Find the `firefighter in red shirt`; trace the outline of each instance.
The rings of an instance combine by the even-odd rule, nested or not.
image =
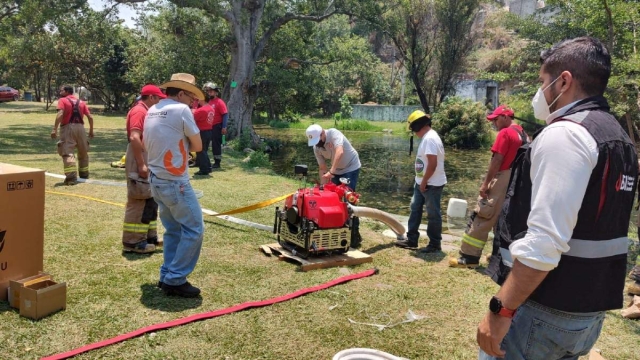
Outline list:
[[[85,115],[88,119],[90,127],[88,137],[93,139],[93,118],[84,102],[78,99],[73,96],[73,87],[65,85],[60,88],[59,93],[60,97],[57,106],[58,111],[56,117],[54,127],[51,133],[51,138],[54,139],[58,137],[57,130],[60,125],[60,138],[57,144],[57,148],[58,154],[62,157],[64,172],[66,177],[64,181],[64,185],[77,185],[76,158],[73,151],[77,148],[79,165],[78,170],[80,178],[89,179],[89,156],[88,156],[89,144],[85,131],[83,118]]]
[[[496,223],[504,201],[511,172],[511,166],[520,147],[529,142],[529,138],[520,125],[513,123],[514,112],[502,104],[487,116],[487,120],[492,122],[495,128],[499,131],[491,150],[493,154],[485,179],[479,190],[478,203],[471,216],[466,230],[462,240],[460,255],[459,259],[451,258],[448,264],[452,267],[475,268],[479,265],[479,260],[488,237],[489,233]]]
[[[198,100],[198,106],[196,110],[193,110],[194,119],[197,126],[200,131],[200,135],[202,142],[202,150],[196,153],[196,163],[198,166],[200,170],[193,175],[203,175],[205,176],[210,174],[212,166],[208,153],[209,145],[212,141],[213,131],[213,126],[215,115],[213,107],[203,100]]]
[[[149,108],[166,97],[157,86],[149,84],[144,86],[141,90],[141,99],[128,111],[126,124],[128,143],[125,159],[125,168],[127,179],[127,201],[124,219],[122,240],[124,252],[149,253],[155,252],[156,246],[162,246],[162,241],[158,240],[157,233],[157,226],[158,206],[152,197],[149,182],[149,171],[147,165],[147,154],[144,148],[142,136],[144,127],[144,121]]]
[[[212,133],[212,149],[214,160],[213,168],[220,168],[221,157],[222,153],[222,135],[226,135],[227,131],[228,113],[227,107],[224,101],[220,97],[220,90],[218,86],[211,82],[209,82],[204,85],[205,94],[209,97],[209,104],[213,107],[214,113],[214,117]]]

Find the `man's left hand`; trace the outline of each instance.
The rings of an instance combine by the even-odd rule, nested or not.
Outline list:
[[[327,179],[325,180],[330,180],[335,176],[329,171],[327,171],[323,176],[322,174],[322,178]]]
[[[504,350],[500,349],[500,345],[507,333],[511,325],[512,319],[488,312],[478,326],[477,333],[477,343],[484,352],[490,356],[502,358],[506,355]]]
[[[92,138],[93,140],[94,136],[93,130],[90,130],[89,133],[89,135],[88,135],[91,140]]]
[[[226,128],[222,128],[221,130],[221,134],[225,135],[227,134],[227,130]]]
[[[422,193],[426,192],[428,187],[426,183],[427,183],[427,182],[423,180],[420,185],[419,188],[420,188],[420,192]]]
[[[483,185],[480,187],[479,193],[480,197],[484,199],[488,198],[487,192],[488,188],[489,187],[485,184],[481,184]]]

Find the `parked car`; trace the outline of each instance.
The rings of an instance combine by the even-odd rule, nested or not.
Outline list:
[[[17,90],[10,87],[2,86],[0,86],[0,101],[18,101],[20,98],[20,92]]]

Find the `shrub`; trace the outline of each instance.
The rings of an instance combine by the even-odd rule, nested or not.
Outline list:
[[[367,120],[343,120],[338,123],[338,129],[343,130],[348,130],[369,131],[377,131],[381,130],[381,127],[370,124]]]
[[[258,167],[271,169],[273,164],[270,162],[269,155],[261,151],[254,151],[249,156],[249,161],[246,162],[246,167],[253,168]]]
[[[234,144],[233,143],[233,148],[237,151],[241,152],[246,148],[251,148],[251,137],[249,133],[247,132],[243,132],[239,137],[233,140]]]
[[[477,149],[489,145],[492,137],[490,131],[490,124],[486,119],[486,107],[480,103],[469,100],[456,97],[451,97],[441,104],[436,113],[432,117],[432,126],[439,134],[445,145],[467,149]]]
[[[290,128],[290,123],[286,121],[273,120],[269,122],[269,126],[273,128],[277,128],[279,129],[286,128]]]
[[[351,117],[351,114],[353,109],[351,105],[351,101],[347,95],[343,94],[340,98],[339,100],[341,117],[347,119]]]

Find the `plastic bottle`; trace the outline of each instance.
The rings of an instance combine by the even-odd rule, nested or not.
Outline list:
[[[226,143],[226,135],[222,135],[222,145],[225,145]]]

